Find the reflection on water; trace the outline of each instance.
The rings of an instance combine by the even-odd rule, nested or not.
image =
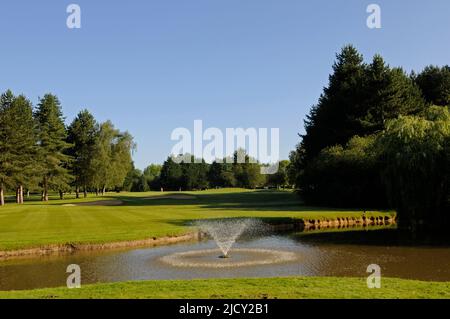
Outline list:
[[[277,264],[229,268],[205,268],[173,267],[161,261],[161,257],[180,252],[217,248],[212,240],[198,243],[186,243],[162,247],[102,252],[79,252],[69,255],[40,257],[31,259],[0,261],[0,290],[25,289],[48,287],[65,286],[67,277],[66,268],[69,264],[78,264],[81,268],[82,284],[136,280],[247,277],[302,276],[352,276],[367,277],[366,269],[369,264],[377,264],[381,266],[383,276],[411,279],[441,281],[450,281],[450,248],[444,246],[438,247],[405,245],[386,238],[395,238],[395,231],[370,231],[304,235],[295,234],[283,235],[272,235],[260,237],[244,237],[236,243],[235,248],[271,249],[296,253],[298,258],[293,261]]]

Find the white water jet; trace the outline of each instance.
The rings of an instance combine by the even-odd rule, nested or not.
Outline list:
[[[200,230],[210,235],[214,240],[217,245],[220,249],[223,254],[221,257],[226,258],[228,257],[228,254],[233,245],[242,233],[247,230],[251,228],[255,228],[258,224],[256,220],[248,219],[223,219],[221,220],[206,220],[198,221],[197,224],[199,226]]]

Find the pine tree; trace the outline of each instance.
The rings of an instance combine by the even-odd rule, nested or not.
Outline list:
[[[66,154],[68,149],[71,145],[66,142],[67,138],[67,133],[59,100],[56,96],[47,93],[39,102],[35,115],[38,127],[39,160],[42,166],[41,177],[42,175],[42,201],[48,201],[48,195],[49,189],[58,190],[61,194],[66,190],[70,188],[69,184],[72,178],[68,168],[71,157]]]
[[[32,104],[27,98],[22,95],[14,99],[11,109],[13,122],[11,124],[13,128],[13,134],[10,136],[9,141],[14,151],[13,165],[14,171],[14,175],[13,177],[16,185],[17,203],[23,203],[24,199],[23,197],[24,187],[28,189],[35,187],[39,181],[36,177],[39,169],[39,164],[36,160],[37,156],[37,140],[36,123],[33,117]]]
[[[396,118],[400,115],[412,115],[419,114],[425,110],[425,102],[421,96],[420,89],[408,75],[400,68],[395,68],[391,69],[384,61],[380,55],[376,55],[371,63],[367,68],[364,85],[364,94],[365,92],[364,103],[365,107],[359,117],[363,130],[353,135],[369,135],[383,130],[386,126],[387,120]]]
[[[68,128],[68,136],[67,141],[72,145],[68,152],[73,157],[72,170],[74,177],[74,181],[76,194],[76,198],[79,198],[80,188],[83,188],[84,197],[87,197],[87,188],[92,184],[94,172],[92,161],[95,144],[95,140],[98,129],[98,125],[95,120],[92,114],[90,114],[88,110],[83,110],[76,117]]]
[[[0,204],[2,207],[5,203],[4,198],[4,194],[7,188],[11,188],[15,187],[13,177],[14,170],[12,165],[13,159],[13,149],[9,139],[12,135],[14,131],[11,126],[12,120],[10,109],[14,100],[14,94],[9,90],[0,96]]]
[[[181,165],[175,162],[172,157],[168,157],[168,158],[163,164],[161,172],[160,179],[162,189],[166,190],[178,190],[182,182],[183,171],[182,170]]]
[[[363,81],[365,69],[363,62],[363,58],[353,46],[345,46],[337,56],[337,59],[333,66],[333,73],[329,79],[329,85],[324,90],[317,105],[313,107],[305,122],[305,126],[306,134],[302,136],[303,140],[301,145],[305,150],[306,161],[314,157],[325,147],[338,144],[345,144],[355,133],[355,131],[361,130],[361,126],[358,120],[358,115],[362,113],[363,103]]]

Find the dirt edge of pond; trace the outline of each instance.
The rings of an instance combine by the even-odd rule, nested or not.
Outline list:
[[[363,215],[359,217],[341,217],[325,219],[306,219],[308,218],[294,219],[288,223],[275,224],[271,225],[271,229],[279,231],[288,230],[311,231],[332,228],[345,228],[360,227],[383,226],[396,225],[396,216],[373,216],[367,217]]]
[[[5,251],[0,251],[0,259],[8,259],[29,256],[41,256],[59,253],[72,253],[78,251],[86,251],[105,250],[138,247],[150,247],[173,244],[183,242],[199,239],[200,233],[196,232],[186,234],[177,236],[154,237],[140,240],[114,242],[110,243],[88,244],[63,244],[47,245],[34,248]]]

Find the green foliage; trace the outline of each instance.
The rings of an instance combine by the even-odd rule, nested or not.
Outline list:
[[[209,169],[208,176],[209,183],[211,187],[215,188],[232,187],[236,187],[236,180],[233,171],[233,167],[232,163],[228,163],[223,160],[221,162],[215,161],[211,164]]]
[[[159,190],[161,186],[160,185],[160,176],[162,168],[162,165],[154,164],[152,164],[145,168],[143,174],[143,178],[148,186],[148,189],[155,190]],[[146,188],[144,185],[144,189]]]
[[[149,191],[150,189],[143,174],[141,170],[137,169],[132,164],[132,169],[130,170],[125,178],[123,185],[123,190],[127,191],[136,192],[142,192]]]
[[[398,210],[400,219],[404,225],[408,225],[415,229],[424,227],[433,228],[442,227],[450,222],[448,206],[450,174],[450,114],[448,108],[433,106],[426,112],[425,117],[407,116],[390,121],[386,129],[377,141],[377,146],[383,166],[383,176],[390,202]]]
[[[71,157],[66,154],[68,149],[71,145],[66,142],[67,138],[67,133],[61,109],[60,103],[57,97],[47,93],[39,102],[35,114],[38,130],[38,134],[39,154],[38,158],[42,167],[41,172],[42,180],[42,184],[44,191],[43,199],[46,200],[48,195],[48,189],[57,190],[65,190],[70,189],[70,184],[72,177],[68,168]]]
[[[265,185],[265,176],[261,174],[261,165],[257,161],[246,154],[244,150],[240,149],[234,153],[232,166],[232,170],[235,178],[237,187],[254,189]]]
[[[32,103],[22,95],[17,97],[14,96],[11,91],[7,91],[0,97],[0,187],[2,192],[0,200],[2,205],[4,202],[3,193],[6,189],[15,190],[22,186],[20,191],[22,196],[23,187],[30,189],[36,188],[39,181],[38,175],[39,169],[39,164],[36,160],[37,156],[36,124],[32,114]],[[19,204],[22,201],[18,200]]]
[[[168,157],[168,158],[164,163],[161,170],[160,180],[161,186],[164,190],[177,190],[182,186],[182,181],[183,171],[181,165],[175,162],[172,157]]]
[[[278,170],[275,174],[271,174],[267,176],[267,180],[266,184],[269,186],[276,187],[284,187],[288,185],[289,185],[288,169],[290,164],[291,163],[287,160],[282,160],[284,161],[279,161],[278,166]]]
[[[181,163],[182,171],[181,185],[179,186],[183,189],[192,190],[198,190],[207,189],[209,185],[207,177],[208,171],[208,164],[206,164],[204,160],[195,159],[193,155],[190,161],[184,161]]]
[[[429,104],[433,105],[446,106],[450,106],[450,66],[447,65],[443,67],[431,66],[427,66],[415,79],[416,82],[421,89],[424,97]]]
[[[431,227],[449,224],[448,210],[449,186],[449,142],[448,133],[450,122],[447,107],[441,107],[449,104],[450,88],[450,68],[429,66],[421,74],[408,76],[402,69],[389,67],[379,55],[375,56],[370,64],[364,64],[362,57],[353,47],[347,45],[337,57],[329,83],[316,106],[312,108],[305,124],[306,132],[295,151],[291,153],[287,176],[300,190],[306,201],[323,205],[392,207],[397,209],[402,224],[411,226],[424,225]],[[428,106],[436,103],[440,106]]]
[[[159,180],[161,187],[165,190],[194,190],[205,189],[209,187],[217,188],[226,187],[237,187],[254,189],[265,185],[265,176],[261,174],[261,165],[255,160],[251,158],[241,150],[234,153],[233,159],[225,158],[220,161],[215,161],[211,164],[207,164],[204,160],[196,159],[190,154],[181,155],[177,158],[169,157],[163,164]]]
[[[93,166],[92,186],[97,190],[113,189],[122,187],[126,177],[132,167],[132,162],[131,153],[135,147],[132,136],[127,132],[121,132],[113,127],[115,126],[109,121],[101,124],[98,132],[95,138],[95,142],[93,150],[92,168]]]
[[[71,166],[74,177],[75,187],[77,188],[82,187],[85,189],[93,183],[94,168],[92,164],[95,143],[98,132],[98,125],[92,114],[90,114],[88,110],[82,110],[73,121],[68,128],[68,134],[67,141],[72,145],[68,152],[74,159]]]
[[[33,191],[42,188],[42,199],[47,201],[49,190],[59,191],[61,196],[75,186],[77,193],[80,187],[84,187],[85,193],[89,189],[118,189],[122,188],[124,180],[131,167],[131,154],[135,147],[132,136],[127,132],[121,132],[115,129],[111,122],[107,122],[99,126],[92,115],[86,110],[81,111],[73,121],[70,126],[66,129],[60,103],[57,97],[51,94],[47,94],[40,100],[34,112],[30,101],[24,95],[16,96],[9,90],[0,96],[0,205],[3,205],[4,192],[13,190],[18,192],[18,202],[22,202],[23,196],[22,192],[24,188]],[[141,190],[149,190],[147,181],[150,177],[146,177]]]
[[[363,137],[354,136],[349,142],[345,148],[340,145],[326,148],[321,152],[314,162],[309,165],[300,178],[301,182],[300,186],[304,197],[309,202],[324,205],[344,207],[386,207],[386,199],[379,172],[379,167],[373,145],[375,140],[375,136]]]
[[[401,115],[413,115],[422,113],[425,109],[425,102],[418,87],[410,77],[400,68],[390,68],[379,55],[375,56],[371,64],[363,64],[363,58],[353,46],[345,46],[337,57],[329,83],[321,96],[317,105],[313,106],[305,122],[305,128],[306,132],[291,159],[292,164],[290,173],[291,179],[297,179],[295,184],[299,184],[299,172],[306,168],[324,148],[336,145],[344,146],[354,136],[365,136],[374,134],[383,130],[388,120],[396,118]]]

